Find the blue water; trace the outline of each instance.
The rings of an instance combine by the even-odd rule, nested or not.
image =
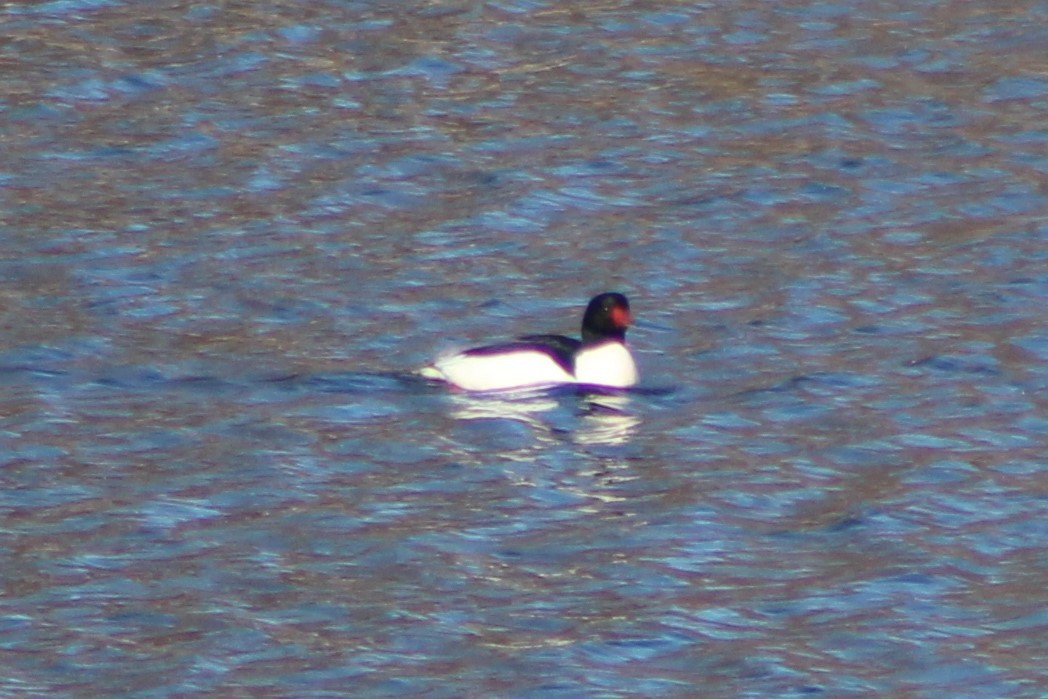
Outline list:
[[[538,1],[478,3],[144,3],[56,1],[0,9],[0,696],[21,697],[894,697],[1015,698],[1048,695],[1048,404],[1048,206],[1044,3],[602,3],[573,7]],[[629,337],[644,378],[639,390],[609,397],[567,390],[478,398],[415,379],[409,372],[442,350],[532,332],[575,332],[586,299],[605,289],[628,293],[638,322]]]

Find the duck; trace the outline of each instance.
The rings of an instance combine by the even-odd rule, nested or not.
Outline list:
[[[444,355],[418,371],[425,378],[443,382],[458,389],[471,392],[503,391],[574,384],[605,388],[624,389],[635,385],[639,379],[636,363],[625,341],[626,331],[632,320],[629,301],[625,295],[615,292],[606,292],[594,296],[589,302],[583,315],[581,329],[581,340],[561,335],[547,334],[524,335],[508,342],[476,347]]]

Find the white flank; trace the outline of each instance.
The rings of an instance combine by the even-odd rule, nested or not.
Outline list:
[[[622,388],[635,385],[638,380],[638,372],[632,356],[628,349],[620,342],[610,341],[595,346],[583,348],[576,356],[575,369],[575,381],[581,384]]]
[[[485,391],[504,390],[534,386],[554,385],[575,382],[575,378],[567,372],[549,356],[541,352],[522,351],[494,354],[456,354],[436,360],[433,364],[422,369],[420,373],[424,376],[446,381],[460,388],[471,391]]]

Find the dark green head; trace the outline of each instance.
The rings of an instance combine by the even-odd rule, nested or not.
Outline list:
[[[623,294],[611,292],[596,295],[589,303],[582,322],[582,336],[583,342],[594,342],[610,339],[624,341],[626,329],[632,321],[628,299]]]

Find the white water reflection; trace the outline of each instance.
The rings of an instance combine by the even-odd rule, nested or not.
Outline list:
[[[628,393],[610,394],[594,395],[586,397],[587,404],[584,409],[584,413],[573,435],[574,441],[579,444],[587,446],[598,445],[622,445],[628,443],[641,423],[640,414],[631,409],[631,398]]]
[[[565,440],[584,446],[627,444],[641,422],[641,417],[630,409],[630,396],[626,393],[617,394],[576,393],[574,389],[516,391],[497,394],[477,394],[449,392],[450,416],[458,421],[510,420],[527,426],[541,438]]]

